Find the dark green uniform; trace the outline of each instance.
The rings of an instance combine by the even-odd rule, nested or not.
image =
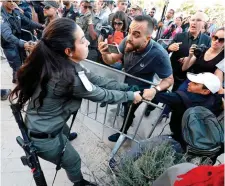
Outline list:
[[[72,72],[74,75],[74,84],[69,86],[73,87],[72,97],[69,101],[65,94],[68,90],[68,85],[59,74],[55,73],[47,85],[47,94],[43,101],[43,106],[38,110],[34,107],[33,102],[40,92],[40,87],[38,87],[31,100],[28,106],[25,119],[25,123],[28,129],[28,134],[35,133],[40,133],[55,134],[54,138],[39,139],[35,138],[30,135],[33,145],[38,149],[38,155],[42,158],[55,164],[59,154],[62,150],[66,140],[66,137],[63,133],[63,129],[68,132],[68,127],[66,123],[70,117],[72,113],[76,112],[80,107],[83,98],[96,102],[104,102],[112,104],[120,103],[134,100],[134,92],[122,92],[129,88],[127,84],[119,83],[112,79],[108,79],[100,77],[92,73],[77,63],[73,63],[67,70]],[[82,179],[81,168],[81,161],[79,155],[69,142],[68,142],[62,161],[62,167],[65,169],[69,179],[74,183],[79,181]],[[79,75],[83,71],[89,81],[89,85],[83,82]]]

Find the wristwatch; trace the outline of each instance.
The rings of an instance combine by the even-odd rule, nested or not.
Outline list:
[[[161,91],[161,88],[158,86],[154,87],[152,87],[156,90],[156,94],[157,93]]]

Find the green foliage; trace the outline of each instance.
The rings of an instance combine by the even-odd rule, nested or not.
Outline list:
[[[185,159],[183,155],[179,154],[176,153],[171,146],[165,143],[162,144],[156,147],[151,150],[146,150],[146,152],[136,161],[133,160],[129,158],[125,159],[123,166],[119,167],[115,174],[116,174],[117,178],[118,186],[151,186],[154,180],[155,180],[166,170],[170,167],[179,163],[181,163],[185,162]]]

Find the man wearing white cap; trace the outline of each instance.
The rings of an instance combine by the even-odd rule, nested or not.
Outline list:
[[[188,108],[198,106],[202,106],[212,111],[217,117],[221,113],[222,109],[222,99],[221,95],[215,94],[220,90],[221,84],[219,78],[215,75],[211,73],[205,73],[195,74],[187,73],[187,78],[191,81],[188,85],[187,91],[178,91],[170,93],[166,93],[162,92],[158,93],[155,97],[156,101],[163,103],[167,105],[172,109],[172,113],[170,123],[169,123],[171,131],[173,134],[174,139],[178,141],[183,145],[183,140],[181,134],[181,122],[183,114]]]

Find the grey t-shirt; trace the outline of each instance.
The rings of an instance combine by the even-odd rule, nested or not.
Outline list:
[[[125,53],[125,46],[127,38],[127,37],[120,43],[119,48],[120,52],[125,55],[123,55],[123,60],[125,71],[125,72],[135,76],[138,77],[142,78],[146,80],[151,81],[153,80],[153,76],[156,74],[160,77],[158,78],[164,79],[168,77],[172,74],[172,69],[170,59],[168,54],[164,48],[152,39],[147,46],[143,51],[139,52],[135,51],[136,52],[131,52]],[[130,85],[137,85],[141,87],[139,88],[147,88],[151,87],[147,84],[131,78],[127,77],[126,78],[125,82],[129,84]]]

